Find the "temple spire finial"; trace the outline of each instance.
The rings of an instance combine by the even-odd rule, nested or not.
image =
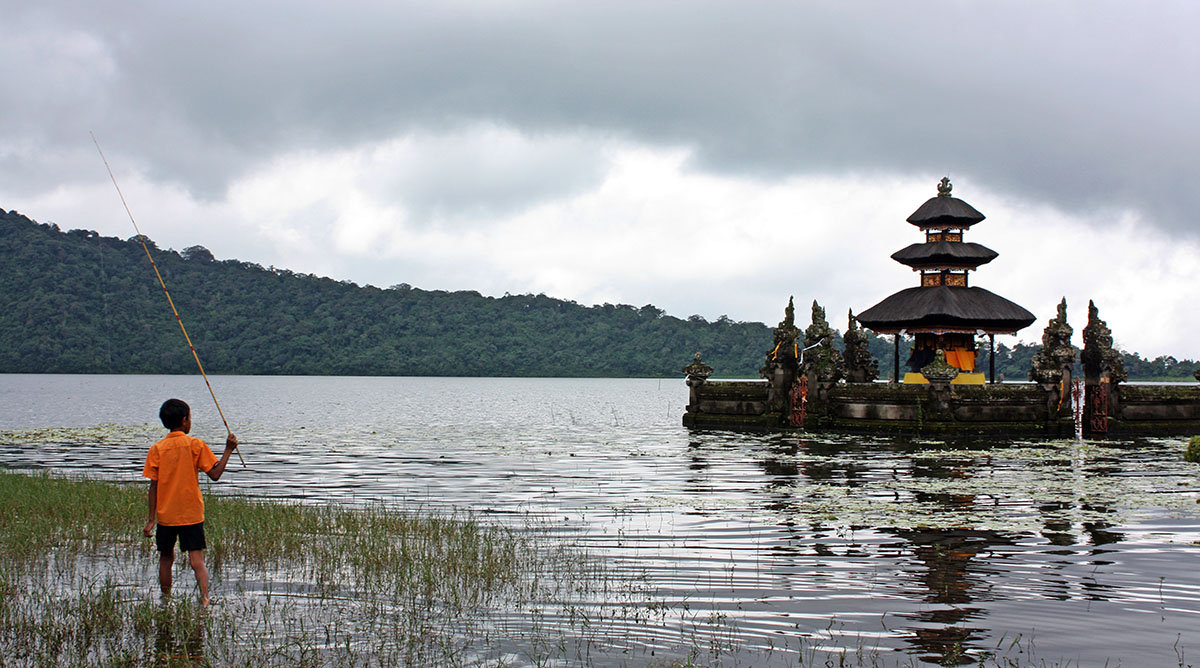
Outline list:
[[[947,197],[951,196],[952,185],[948,176],[942,178],[938,186],[938,197]]]

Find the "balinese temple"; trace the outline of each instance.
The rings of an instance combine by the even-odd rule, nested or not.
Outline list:
[[[979,244],[963,240],[964,233],[974,225],[984,220],[984,216],[963,200],[952,197],[950,180],[944,177],[938,187],[938,194],[921,205],[907,220],[925,234],[925,243],[915,243],[893,254],[892,258],[920,273],[920,285],[893,294],[857,316],[858,323],[880,334],[894,334],[896,344],[896,366],[894,378],[899,377],[900,339],[904,334],[914,337],[915,342],[907,364],[906,383],[927,382],[919,371],[933,361],[937,350],[944,350],[946,362],[961,370],[954,382],[958,384],[982,384],[986,377],[977,368],[976,337],[986,335],[993,350],[995,334],[1013,334],[1035,322],[1035,316],[1024,308],[987,290],[969,285],[969,273],[996,258],[998,253]],[[994,363],[988,378],[995,382]]]

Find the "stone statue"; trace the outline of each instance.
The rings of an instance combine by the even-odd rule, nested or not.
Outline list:
[[[932,384],[947,384],[954,380],[959,374],[959,369],[948,363],[945,356],[945,352],[939,348],[935,352],[933,361],[924,367],[921,368],[920,373]]]
[[[800,367],[801,373],[807,375],[810,381],[829,383],[834,383],[845,377],[845,364],[841,355],[833,346],[835,333],[827,322],[824,309],[814,300],[812,307],[812,322],[804,333],[804,341],[812,348],[803,355]]]
[[[1042,347],[1034,356],[1030,373],[1031,380],[1045,384],[1060,385],[1065,380],[1069,383],[1071,370],[1074,365],[1076,350],[1071,343],[1073,328],[1067,323],[1067,305],[1064,297],[1058,306],[1057,316],[1051,320],[1043,332]]]
[[[686,384],[689,388],[689,402],[686,410],[693,413],[699,412],[701,407],[701,389],[705,384],[708,378],[713,373],[713,368],[702,361],[701,353],[696,351],[693,361],[681,370],[686,374]]]
[[[848,328],[843,336],[844,348],[844,357],[847,381],[852,382],[863,383],[872,382],[879,377],[878,361],[874,359],[869,350],[867,336],[859,327],[851,309],[848,315]]]
[[[795,345],[800,334],[800,330],[794,325],[794,298],[789,296],[789,301],[785,309],[785,317],[777,326],[774,331],[775,354],[787,354],[786,347]]]
[[[703,383],[713,372],[713,368],[702,361],[701,353],[696,351],[693,361],[681,370],[687,375],[687,380],[690,385],[695,380]]]
[[[759,374],[767,378],[772,368],[783,365],[794,369],[799,355],[797,340],[801,334],[800,330],[794,325],[794,304],[793,297],[789,297],[789,301],[785,309],[784,319],[780,322],[774,330],[774,345],[766,354],[766,364]]]
[[[774,345],[766,354],[765,364],[760,370],[760,376],[768,381],[768,405],[772,411],[784,411],[790,391],[797,378],[799,347],[797,340],[802,334],[794,322],[794,298],[789,297],[784,318],[774,330]]]
[[[1088,322],[1083,334],[1084,348],[1080,356],[1085,376],[1090,381],[1099,378],[1107,372],[1109,381],[1115,384],[1125,381],[1128,376],[1124,369],[1120,352],[1114,349],[1111,333],[1105,322],[1098,317],[1098,308],[1090,300]]]
[[[938,197],[951,197],[952,186],[948,176],[942,178],[938,186]]]
[[[1087,326],[1083,332],[1084,347],[1080,357],[1084,371],[1085,387],[1082,429],[1084,436],[1096,436],[1109,433],[1110,416],[1119,414],[1119,393],[1118,384],[1127,379],[1120,353],[1114,349],[1111,333],[1105,322],[1098,317],[1098,308],[1089,300],[1089,314]]]

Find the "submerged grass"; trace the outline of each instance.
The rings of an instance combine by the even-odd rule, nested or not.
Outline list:
[[[140,535],[140,521],[146,511],[145,487],[0,471],[0,665],[156,665],[203,656],[203,665],[465,665],[464,656],[501,652],[488,612],[520,602],[554,597],[560,582],[555,573],[583,580],[594,571],[581,553],[549,544],[535,533],[484,525],[470,517],[420,515],[380,504],[353,509],[209,495],[207,502],[208,563],[218,601],[208,612],[196,608],[191,573],[181,566],[176,575],[176,595],[164,604],[158,603],[153,542]]]
[[[212,520],[210,562],[218,568],[230,560],[242,567],[279,568],[302,573],[305,580],[318,586],[318,594],[332,595],[345,588],[394,595],[420,593],[433,605],[477,606],[486,603],[489,596],[517,585],[540,551],[528,542],[533,538],[500,527],[486,526],[469,517],[420,516],[380,504],[352,509],[326,505],[312,506],[230,497],[213,496],[207,511]]]

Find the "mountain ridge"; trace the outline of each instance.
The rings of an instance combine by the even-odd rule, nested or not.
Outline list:
[[[425,290],[402,283],[385,289],[236,260],[217,260],[203,245],[165,251],[146,240],[207,372],[217,374],[280,375],[390,375],[560,377],[681,377],[680,369],[699,351],[718,377],[755,378],[772,341],[771,328],[764,323],[672,316],[650,304],[638,308],[627,304],[586,306],[542,294],[486,296],[474,291]],[[195,363],[136,237],[123,240],[84,229],[67,230],[0,208],[0,373],[196,373]],[[1125,351],[1123,358],[1131,380],[1191,380],[1197,362],[1164,356],[1149,360]],[[996,375],[1011,380],[1026,380],[1037,344],[997,345]],[[868,331],[870,349],[885,377],[893,370],[893,343]],[[841,348],[840,332],[835,329],[835,345]]]
[[[201,245],[178,251],[160,249],[150,241],[148,245],[208,373],[236,374],[679,377],[679,370],[699,349],[722,376],[755,376],[771,331],[765,324],[674,317],[649,304],[642,307],[607,304],[589,307],[543,295],[484,296],[474,291],[423,290],[403,284],[383,289],[234,260],[217,260]],[[0,372],[115,373],[192,373],[196,366],[136,237],[124,240],[83,229],[68,230],[0,209],[0,360]]]

